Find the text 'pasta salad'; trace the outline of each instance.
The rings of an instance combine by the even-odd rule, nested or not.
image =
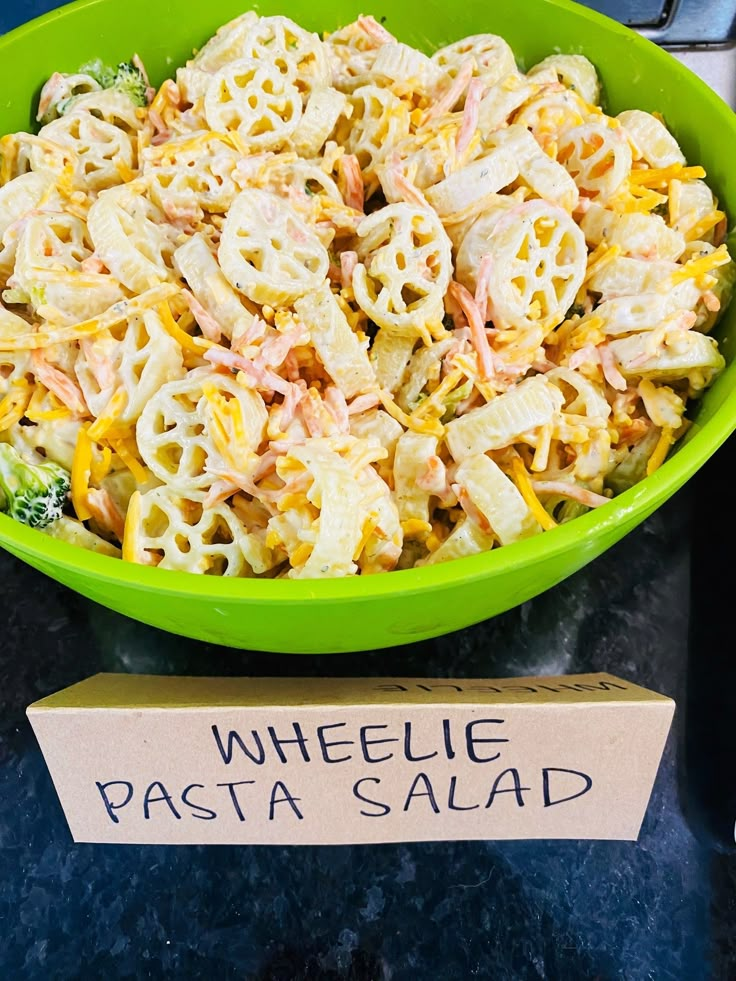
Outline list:
[[[632,108],[612,117],[601,110],[597,71],[583,55],[552,55],[522,74],[506,41],[489,33],[468,37],[427,55],[399,41],[369,15],[321,39],[284,17],[247,13],[226,25],[156,92],[139,59],[111,68],[97,61],[49,79],[40,96],[38,134],[8,134],[0,143],[0,509],[54,536],[128,561],[211,575],[313,578],[368,574],[438,563],[515,542],[597,507],[657,468],[686,428],[685,403],[708,386],[725,363],[709,331],[729,298],[735,270],[725,244],[727,222],[699,166],[688,163],[662,117]]]

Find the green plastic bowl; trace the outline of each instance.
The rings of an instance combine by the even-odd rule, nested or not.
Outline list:
[[[486,554],[438,566],[369,577],[327,581],[262,581],[196,576],[128,564],[68,545],[0,516],[0,544],[23,560],[91,599],[141,621],[186,636],[245,649],[303,653],[343,652],[394,646],[455,630],[501,613],[556,584],[605,551],[660,506],[711,456],[736,427],[735,302],[717,330],[729,366],[699,404],[687,439],[656,473],[600,509],[540,536]],[[489,4],[484,0],[466,0],[460,6],[437,0],[392,0],[391,4],[302,0],[267,1],[253,6],[262,14],[285,14],[314,31],[332,30],[366,12],[386,18],[386,26],[402,40],[430,50],[474,32],[493,32],[507,38],[524,68],[553,52],[584,53],[598,66],[609,111],[635,107],[663,112],[690,162],[705,165],[710,183],[733,221],[736,214],[736,116],[708,87],[667,53],[611,20],[566,0],[525,0],[518,4]],[[217,27],[247,9],[241,0],[125,0],[83,0],[50,13],[0,39],[0,131],[10,132],[31,126],[31,102],[53,70],[72,71],[94,55],[112,63],[140,52],[155,82],[171,74]]]

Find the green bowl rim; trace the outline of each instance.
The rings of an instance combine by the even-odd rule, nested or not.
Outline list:
[[[730,391],[712,417],[693,434],[656,472],[600,508],[535,537],[475,556],[433,566],[376,575],[322,580],[255,579],[203,576],[127,563],[52,538],[0,514],[0,543],[17,546],[24,554],[62,569],[83,573],[92,579],[150,590],[165,595],[195,594],[212,600],[301,604],[316,600],[368,602],[398,592],[407,595],[449,587],[538,565],[577,546],[582,550],[608,529],[650,513],[670,496],[715,452],[736,428],[736,388]],[[543,5],[563,9],[609,33],[619,34],[660,64],[669,75],[695,89],[721,119],[724,127],[736,137],[736,116],[727,104],[697,75],[651,41],[606,16],[569,0],[536,0]],[[30,21],[0,37],[0,53],[19,38],[31,34],[66,16],[111,0],[76,0]]]

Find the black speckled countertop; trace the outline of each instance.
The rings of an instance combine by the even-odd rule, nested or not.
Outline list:
[[[694,802],[692,731],[686,699],[693,677],[709,670],[689,636],[692,485],[601,558],[553,590],[493,621],[442,638],[389,651],[312,658],[245,653],[183,640],[134,623],[81,598],[0,551],[1,610],[0,673],[0,976],[7,979],[236,978],[251,981],[434,981],[557,979],[564,981],[700,981],[736,978],[736,858],[713,849]],[[74,845],[24,711],[30,702],[100,670],[192,674],[502,676],[606,670],[677,698],[678,710],[639,842],[492,842],[308,848]],[[17,0],[0,4],[0,31],[57,5],[54,0]]]
[[[422,979],[611,979],[693,981],[734,977],[735,860],[695,837],[686,817],[691,786],[682,763],[688,662],[690,491],[685,490],[606,555],[543,596],[487,623],[429,642],[384,652],[318,657],[249,654],[175,638],[104,611],[0,552],[4,618],[0,665],[0,963],[5,978],[110,978],[209,977],[280,981],[398,981]],[[497,676],[607,670],[676,697],[678,710],[639,842],[492,842],[305,848],[73,845],[45,766],[24,713],[29,702],[100,670],[200,674]]]

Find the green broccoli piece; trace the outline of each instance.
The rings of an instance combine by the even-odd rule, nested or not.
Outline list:
[[[114,67],[105,65],[99,58],[82,66],[78,71],[91,77],[104,89],[111,89],[122,93],[129,97],[136,106],[144,107],[148,104],[146,95],[147,87],[143,73],[131,62],[123,62]]]
[[[105,89],[113,87],[116,69],[106,65],[99,58],[86,63],[79,68],[79,72],[90,77]]]
[[[63,468],[52,462],[34,464],[26,462],[10,444],[0,443],[0,511],[6,512],[10,517],[31,527],[43,528],[62,516],[62,510],[70,489],[70,476]]]
[[[112,88],[125,94],[139,107],[144,107],[148,104],[146,95],[147,87],[145,79],[141,71],[131,62],[126,62],[118,65]]]

